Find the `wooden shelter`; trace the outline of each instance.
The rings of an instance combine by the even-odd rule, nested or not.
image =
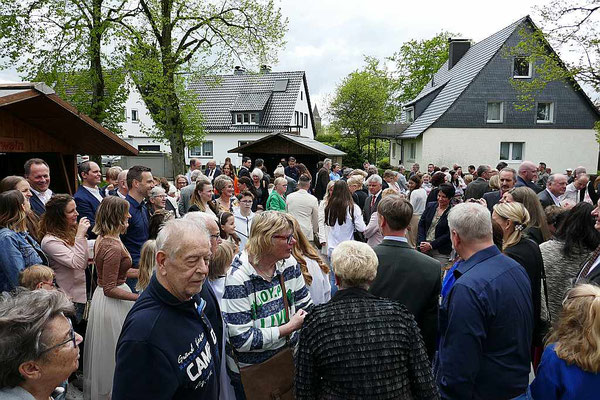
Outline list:
[[[229,153],[240,153],[253,159],[260,158],[264,159],[266,168],[270,171],[274,170],[282,158],[287,158],[293,156],[300,162],[304,163],[314,176],[317,162],[326,158],[330,158],[333,162],[342,163],[342,158],[347,153],[313,139],[285,132],[276,132],[260,139],[230,150]]]
[[[77,154],[96,155],[137,155],[138,151],[119,137],[90,118],[62,99],[49,87],[42,83],[18,83],[14,84],[0,84],[0,178],[10,175],[24,175],[23,166],[26,160],[35,157],[44,159],[49,165],[51,173],[51,188],[54,192],[74,194],[77,186]]]

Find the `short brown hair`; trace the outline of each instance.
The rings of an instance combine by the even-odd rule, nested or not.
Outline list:
[[[96,214],[95,224],[92,232],[100,236],[112,235],[116,235],[124,233],[125,229],[127,217],[129,210],[129,202],[117,196],[106,196],[100,204]]]
[[[0,227],[5,227],[17,232],[23,232],[27,230],[26,223],[26,219],[27,215],[23,207],[25,200],[25,198],[21,192],[17,190],[10,190],[0,194]]]
[[[410,223],[413,213],[413,207],[409,201],[397,195],[389,195],[382,198],[379,203],[377,209],[378,214],[382,216],[391,229],[398,230],[406,229]]]

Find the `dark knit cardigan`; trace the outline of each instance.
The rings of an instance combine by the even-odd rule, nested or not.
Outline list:
[[[422,338],[414,318],[401,303],[374,296],[362,289],[350,288],[337,291],[330,302],[316,306],[306,317],[300,337],[296,377],[296,400],[313,399],[329,400],[338,399],[438,399],[438,393]]]

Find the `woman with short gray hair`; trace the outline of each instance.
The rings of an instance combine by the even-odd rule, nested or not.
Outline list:
[[[0,396],[3,400],[48,399],[56,388],[78,368],[79,350],[78,346],[83,338],[73,331],[70,320],[64,316],[74,314],[73,305],[64,293],[57,291],[36,290],[34,291],[23,290],[11,295],[5,293],[0,299],[0,362]]]
[[[433,378],[425,347],[414,318],[401,303],[371,295],[367,290],[377,275],[378,259],[375,253],[367,244],[355,241],[346,241],[339,244],[333,251],[331,259],[336,281],[339,289],[329,302],[314,307],[305,319],[299,344],[296,377],[296,400],[321,398],[336,399],[361,398],[412,399],[438,399],[438,391]],[[383,365],[381,356],[384,352],[386,356]]]

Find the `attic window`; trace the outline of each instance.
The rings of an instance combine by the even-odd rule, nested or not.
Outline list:
[[[258,113],[235,113],[234,116],[234,124],[239,125],[245,125],[243,124],[250,125],[254,125],[258,124],[259,117]]]
[[[527,57],[515,57],[513,65],[513,78],[531,78],[532,74],[532,65]]]
[[[273,92],[285,92],[287,88],[288,83],[288,79],[279,79],[274,81]]]

